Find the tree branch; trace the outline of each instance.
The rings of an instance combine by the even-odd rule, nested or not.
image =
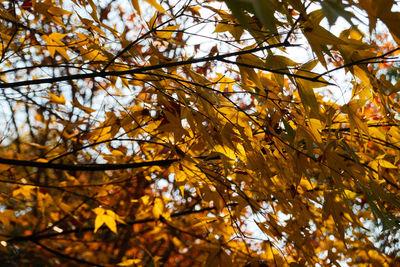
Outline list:
[[[68,170],[79,171],[101,171],[112,170],[131,169],[144,167],[159,166],[168,166],[175,162],[179,159],[172,159],[149,161],[118,164],[61,164],[45,162],[38,162],[34,161],[22,160],[10,159],[0,158],[0,164],[19,166],[30,167],[44,168],[51,169]]]
[[[331,85],[335,86],[335,84],[325,81],[319,80],[320,76],[321,75],[318,75],[314,77],[309,77],[292,73],[279,70],[276,70],[267,68],[260,66],[254,65],[238,62],[230,61],[232,60],[221,59],[220,61],[227,63],[234,64],[238,66],[241,66],[249,68],[257,69],[270,72],[273,73],[285,75],[296,78],[305,80],[309,80],[309,81],[322,83],[327,85]]]
[[[51,233],[39,235],[34,234],[26,236],[16,236],[6,241],[9,242],[15,242],[39,240],[59,236],[66,235],[74,233],[89,231],[93,231],[95,227],[84,227],[70,230],[66,230],[62,232]],[[214,207],[208,207],[197,210],[189,210],[175,213],[171,215],[172,218],[177,217],[193,214],[201,213],[204,212],[213,210],[217,209]],[[148,218],[144,219],[128,222],[125,224],[118,224],[118,226],[132,226],[132,225],[145,223],[157,221],[159,219],[153,218]],[[230,203],[226,205],[231,207],[239,205],[238,203]]]
[[[78,263],[94,266],[102,267],[104,265],[101,265],[83,260],[61,253],[46,246],[36,240],[29,240],[32,242],[38,245],[49,252],[62,258],[68,259],[74,261]]]
[[[209,57],[195,58],[191,59],[177,62],[172,62],[148,66],[139,67],[131,70],[119,71],[97,72],[56,77],[33,80],[29,80],[6,83],[0,84],[0,88],[10,88],[14,87],[34,85],[43,84],[66,81],[87,79],[88,78],[103,78],[113,76],[121,76],[126,75],[139,74],[148,71],[164,68],[174,67],[181,66],[210,61],[220,61],[225,58],[247,54],[279,47],[297,46],[298,45],[285,44],[281,43],[268,46],[250,49],[229,53]]]
[[[340,69],[346,68],[357,65],[360,65],[366,62],[373,63],[378,63],[376,62],[370,62],[368,61],[380,59],[385,59],[386,57],[387,56],[399,50],[400,50],[400,47],[398,47],[385,53],[379,56],[371,57],[366,58],[358,60],[355,61],[332,69],[318,75],[313,78],[318,79],[332,72],[334,72]]]

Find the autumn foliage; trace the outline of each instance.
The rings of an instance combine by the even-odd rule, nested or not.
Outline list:
[[[7,266],[340,266],[399,266],[398,230],[400,226],[400,119],[398,57],[400,34],[400,15],[394,0],[324,1],[287,0],[172,1],[146,0],[116,1],[76,0],[0,1],[0,261]]]

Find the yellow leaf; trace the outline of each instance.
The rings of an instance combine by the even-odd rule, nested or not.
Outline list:
[[[232,30],[233,26],[227,23],[218,23],[215,28],[214,33],[219,33],[228,31]]]
[[[249,80],[253,82],[259,90],[262,90],[264,86],[262,84],[260,79],[257,74],[253,68],[251,68],[252,66],[257,67],[262,67],[265,65],[264,64],[260,59],[253,55],[241,55],[237,57],[236,62],[240,64],[238,64],[243,81],[243,86],[248,90],[249,90],[247,86],[247,80]],[[241,64],[246,64],[244,65],[239,65]]]
[[[112,231],[117,234],[117,227],[115,219],[111,216],[107,215],[102,215],[103,217],[103,219],[107,227]]]
[[[150,199],[151,198],[147,195],[145,195],[141,197],[141,202],[142,200],[143,205],[147,205],[149,203]]]
[[[313,84],[304,80],[300,79],[296,79],[298,86],[298,91],[302,102],[304,106],[304,107],[308,107],[310,108],[305,110],[309,111],[308,110],[310,109],[312,111],[316,114],[319,114],[319,105],[316,98],[313,87]]]
[[[267,259],[265,260],[274,260],[273,247],[272,249],[271,242],[268,241],[263,244],[263,246],[266,246],[263,249],[265,258]]]
[[[253,66],[258,67],[265,67],[265,63],[258,57],[254,55],[250,54],[243,54],[245,55],[240,55],[237,59],[237,61],[238,63],[242,63]]]
[[[96,233],[99,228],[104,224],[104,218],[103,220],[104,215],[102,214],[100,214],[96,216],[95,222],[95,226],[94,233]]]
[[[171,38],[172,34],[174,33],[177,28],[179,28],[180,24],[176,25],[168,26],[161,30],[157,31],[156,35],[161,38],[167,39]]]
[[[97,141],[95,142],[100,142],[111,139],[112,137],[113,139],[113,135],[109,132],[105,133],[103,133],[100,135],[95,139]]]
[[[218,145],[214,147],[215,151],[220,153],[224,155],[228,158],[234,160],[236,157],[235,151],[226,146],[224,146]]]
[[[315,25],[305,25],[304,35],[306,36],[309,42],[316,45],[339,44],[345,44],[345,42],[334,35],[329,31],[322,27],[322,26],[314,24]]]
[[[10,221],[14,219],[15,217],[15,211],[8,209],[6,209],[1,212],[0,221],[6,229],[9,229],[10,225]]]
[[[42,34],[41,38],[46,42],[47,48],[51,56],[54,57],[54,55],[56,51],[60,53],[65,59],[69,60],[69,55],[65,52],[70,49],[61,41],[66,35],[67,34],[63,34],[55,32],[48,35]]]
[[[83,106],[77,99],[75,101],[71,102],[72,105],[80,109],[89,114],[97,110],[87,107]]]
[[[22,186],[18,189],[14,190],[12,195],[15,196],[20,195],[18,194],[22,194],[25,198],[29,199],[31,196],[31,191],[35,189],[35,186],[25,185],[23,186]]]
[[[156,27],[156,23],[157,13],[156,11],[150,20],[148,24],[149,28],[152,29]]]
[[[59,16],[65,14],[69,14],[71,13],[60,8],[55,6],[51,3],[53,1],[33,1],[33,6],[36,12],[40,13],[47,19],[53,22],[54,23],[59,25],[65,28],[65,26],[63,22]]]
[[[126,155],[122,152],[118,150],[114,150],[111,152],[113,156],[124,156]]]
[[[319,78],[318,81],[311,81],[304,79],[300,78],[296,78],[296,80],[298,87],[300,97],[302,102],[305,107],[309,107],[315,114],[319,114],[319,106],[313,89],[326,86],[325,82],[326,82],[323,78]],[[302,65],[300,69],[296,74],[302,76],[311,78],[315,77],[316,74],[312,72],[318,62],[317,60],[312,60]]]
[[[132,265],[141,263],[141,260],[139,259],[130,259],[126,260],[122,262],[117,264],[119,266],[132,266]]]
[[[94,213],[96,213],[95,226],[94,232],[96,233],[99,228],[105,223],[108,228],[115,233],[117,233],[117,226],[116,221],[118,221],[122,223],[124,223],[124,221],[116,214],[111,210],[106,210],[102,208],[98,207],[93,210]]]
[[[345,189],[344,192],[347,198],[352,199],[354,199],[357,195],[358,194],[349,190]]]
[[[152,211],[154,217],[158,219],[163,213],[164,211],[164,204],[162,200],[158,198],[157,197],[154,201],[154,205]]]
[[[314,119],[310,119],[309,123],[310,125],[310,131],[313,136],[318,143],[322,143],[322,140],[320,132],[324,127],[320,120]]]
[[[158,3],[157,2],[156,0],[144,0],[147,2],[159,11],[159,12],[164,13],[166,12],[164,8]]]
[[[399,168],[390,162],[385,160],[378,160],[379,166],[386,168],[396,169]]]
[[[172,240],[173,244],[177,247],[182,247],[183,244],[182,243],[177,237],[173,237]]]
[[[200,219],[200,221],[194,224],[192,224],[192,227],[195,228],[201,226],[205,226],[209,225],[209,224],[214,222],[218,220],[214,217],[204,217]]]
[[[106,213],[107,215],[113,218],[117,221],[121,223],[125,223],[118,215],[111,210],[107,210]]]
[[[93,0],[87,0],[89,3],[92,9],[92,12],[90,14],[92,18],[96,21],[99,21],[97,12],[97,8],[96,4],[94,4]]]
[[[139,1],[137,0],[131,0],[131,3],[135,10],[138,12],[139,16],[141,15],[141,9],[140,11]]]
[[[48,12],[49,13],[53,15],[69,15],[74,13],[70,12],[58,7],[53,6],[51,7],[47,10]]]
[[[392,0],[360,0],[359,3],[360,7],[364,9],[368,13],[369,21],[369,27],[370,31],[375,28],[376,24],[378,18],[382,20],[383,23],[387,26],[395,41],[399,44],[400,32],[399,22],[400,20],[400,13],[392,11],[392,6],[397,2]]]
[[[46,92],[48,93],[50,97],[45,97],[50,100],[51,103],[60,104],[65,104],[66,102],[66,101],[63,95],[61,93],[60,96],[58,96],[48,91]]]
[[[155,256],[151,259],[153,259],[153,262],[157,265],[155,266],[159,266],[158,263],[162,258],[159,256]]]
[[[97,207],[99,208],[96,208],[92,211],[98,215],[101,215],[105,213],[105,210],[103,208]]]
[[[366,123],[361,119],[357,113],[357,109],[364,105],[358,100],[356,100],[358,99],[352,100],[347,104],[342,106],[343,111],[347,113],[348,114],[351,131],[352,134],[354,131],[354,127],[368,135],[369,135],[368,127]]]
[[[300,183],[301,187],[303,187],[304,190],[313,190],[316,186],[317,188],[317,185],[311,181],[307,179],[301,179]]]
[[[313,51],[317,56],[322,65],[326,67],[326,62],[324,56],[322,52],[326,45],[335,45],[346,44],[346,42],[340,39],[324,28],[320,26],[320,22],[322,18],[322,10],[315,10],[309,14],[308,19],[302,26],[302,28],[304,35],[307,39]]]

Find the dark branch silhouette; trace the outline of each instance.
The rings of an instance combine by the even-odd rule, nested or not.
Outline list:
[[[17,242],[39,240],[44,239],[71,234],[76,233],[90,231],[94,231],[94,227],[84,227],[68,230],[62,232],[58,232],[45,234],[35,235],[35,234],[24,236],[14,236],[6,242]],[[171,218],[174,218],[182,216],[200,213],[208,211],[216,210],[216,207],[207,207],[197,210],[189,210],[175,213],[171,214]],[[118,224],[119,227],[130,226],[137,224],[153,222],[159,220],[155,218],[147,218],[143,219],[131,221],[124,224]],[[229,203],[226,207],[233,207],[238,205],[238,203]]]
[[[240,51],[213,56],[209,57],[195,58],[183,61],[165,63],[156,65],[139,67],[131,70],[119,71],[112,71],[96,72],[84,74],[79,74],[64,76],[32,80],[20,81],[0,84],[0,88],[11,88],[15,87],[43,84],[66,81],[86,79],[89,78],[102,78],[114,76],[119,76],[137,74],[143,73],[143,72],[165,68],[181,66],[211,61],[220,61],[225,58],[247,54],[253,53],[274,48],[283,47],[297,46],[298,45],[285,44],[281,43],[278,44]]]
[[[21,160],[0,158],[0,164],[12,165],[17,166],[32,167],[52,169],[66,170],[83,171],[99,171],[114,170],[129,169],[145,167],[158,166],[168,166],[175,162],[179,159],[171,159],[150,161],[119,164],[75,164],[77,165],[69,164],[63,164],[43,162],[30,161],[26,160]]]

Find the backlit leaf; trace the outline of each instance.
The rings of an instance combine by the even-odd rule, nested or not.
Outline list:
[[[47,94],[51,97],[47,97],[50,101],[52,103],[56,104],[60,104],[64,105],[66,102],[66,101],[63,95],[61,93],[60,96],[56,96],[58,95],[52,93],[49,91],[47,91]]]
[[[116,234],[117,234],[117,227],[115,219],[112,216],[108,215],[102,215],[102,219],[108,228]]]
[[[158,198],[157,197],[154,201],[154,205],[152,211],[154,217],[158,219],[162,214],[163,216],[164,210],[164,204],[162,200]]]
[[[159,11],[159,12],[164,13],[166,12],[164,8],[156,1],[158,0],[144,0],[147,2]]]
[[[157,36],[161,38],[165,38],[166,39],[171,38],[172,34],[174,34],[179,27],[181,25],[171,25],[173,26],[168,26],[164,28],[161,30],[157,31]]]

